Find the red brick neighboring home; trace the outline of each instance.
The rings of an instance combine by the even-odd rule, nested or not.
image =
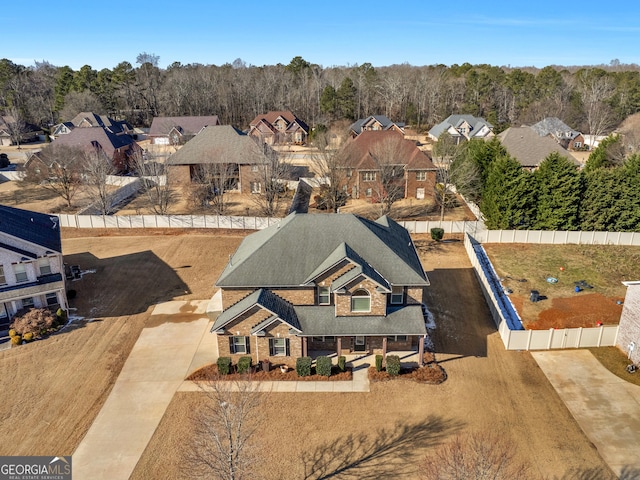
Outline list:
[[[384,115],[373,115],[366,118],[359,119],[350,126],[349,131],[351,137],[354,138],[362,133],[366,131],[383,131],[392,130],[404,135],[404,123],[396,123],[392,121]]]
[[[211,115],[209,116],[187,116],[165,117],[154,117],[148,135],[152,144],[170,145],[182,145],[199,133],[205,127],[210,126],[221,125],[217,115]]]
[[[579,161],[568,151],[561,146],[555,139],[550,136],[541,136],[531,127],[523,126],[525,127],[511,127],[500,133],[498,137],[508,154],[514,158],[526,169],[530,171],[537,169],[542,161],[552,153],[556,152],[567,158],[577,166],[580,166]]]
[[[585,146],[585,137],[579,132],[574,130],[556,117],[548,117],[531,126],[540,136],[549,136],[564,148],[571,151],[576,151],[583,150]]]
[[[347,190],[353,198],[366,198],[376,201],[382,189],[380,181],[380,170],[387,167],[380,164],[387,162],[387,159],[376,160],[378,153],[381,149],[389,150],[398,155],[392,162],[397,168],[397,179],[402,184],[403,198],[425,199],[432,196],[436,178],[436,168],[431,159],[426,153],[418,149],[414,141],[404,139],[395,129],[385,131],[366,131],[347,141],[344,147],[345,168],[347,168]],[[384,148],[384,144],[392,142],[391,148]]]
[[[53,127],[51,137],[54,139],[61,135],[68,134],[76,128],[83,128],[102,127],[110,133],[114,135],[133,135],[133,130],[129,124],[123,120],[114,120],[109,117],[91,112],[80,112],[70,121],[61,123]]]
[[[201,132],[168,158],[168,175],[171,182],[179,184],[188,184],[198,180],[198,166],[206,164],[230,165],[229,190],[238,190],[242,193],[260,193],[263,188],[261,181],[264,176],[264,168],[269,168],[272,156],[277,154],[266,144],[260,145],[257,140],[231,126],[225,125],[205,127]]]
[[[422,308],[424,290],[429,284],[409,232],[386,216],[373,221],[350,214],[300,214],[292,213],[280,222],[245,238],[217,281],[224,309],[214,322],[211,330],[217,337],[219,356],[231,356],[236,362],[240,356],[250,355],[255,362],[268,359],[272,362],[294,365],[296,358],[314,353],[361,354],[416,350],[422,354],[426,331]]]
[[[54,145],[64,145],[70,147],[78,148],[88,151],[97,151],[103,153],[112,163],[117,173],[121,174],[129,171],[134,156],[141,153],[141,149],[135,141],[132,136],[124,133],[115,134],[108,128],[98,126],[96,127],[89,127],[75,128],[67,134],[61,135],[48,146],[41,151],[45,152]]]
[[[309,133],[309,128],[306,123],[297,117],[291,111],[271,111],[267,113],[256,117],[250,122],[249,135],[257,138],[268,145],[285,144],[293,144],[302,145],[306,143]]]
[[[7,330],[12,318],[32,308],[49,308],[56,312],[58,308],[67,309],[66,290],[59,217],[0,205],[0,331]]]

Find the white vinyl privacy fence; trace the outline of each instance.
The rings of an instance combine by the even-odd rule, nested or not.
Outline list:
[[[511,350],[538,350],[589,347],[615,346],[619,327],[610,325],[591,328],[574,328],[539,330],[525,330],[518,314],[509,297],[505,292],[495,271],[482,245],[469,235],[465,235],[464,243],[468,255],[480,284],[482,290],[506,349]]]

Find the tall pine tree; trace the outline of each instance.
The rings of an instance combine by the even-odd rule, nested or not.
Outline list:
[[[543,160],[534,174],[537,181],[537,213],[534,228],[541,230],[575,230],[579,228],[578,213],[582,190],[580,176],[576,166],[567,158],[554,151]]]

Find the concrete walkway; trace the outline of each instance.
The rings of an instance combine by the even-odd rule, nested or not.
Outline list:
[[[207,302],[170,302],[156,306],[149,323],[157,325],[143,329],[126,362],[109,396],[95,420],[73,455],[73,476],[74,480],[128,479],[157,427],[174,394],[197,359],[198,346],[209,339],[209,326],[211,321],[205,314]]]
[[[619,477],[624,470],[637,469],[640,473],[640,394],[640,387],[629,383],[611,373],[587,350],[532,351],[532,355],[588,438],[592,441],[605,461]]]

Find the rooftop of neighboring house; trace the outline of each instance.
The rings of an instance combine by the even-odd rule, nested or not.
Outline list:
[[[270,154],[274,152],[266,145],[261,146],[251,137],[229,125],[206,126],[200,133],[190,140],[181,148],[169,157],[166,164],[173,165],[180,165],[214,163],[229,164],[259,164],[265,162],[265,152]]]
[[[350,131],[357,135],[361,134],[365,130],[366,132],[366,126],[372,123],[379,123],[382,130],[387,130],[393,128],[394,126],[401,130],[405,127],[404,123],[396,123],[392,121],[384,115],[373,115],[365,118],[359,119],[350,126]]]
[[[538,135],[543,136],[551,135],[558,140],[566,139],[570,140],[580,135],[580,132],[574,130],[558,118],[556,117],[548,117],[531,126],[532,129],[538,133]]]
[[[382,150],[387,150],[397,156],[397,164],[406,166],[407,169],[435,170],[435,166],[429,156],[418,148],[415,141],[404,139],[402,134],[394,130],[384,131],[365,131],[356,137],[347,141],[344,147],[345,159],[347,166],[357,169],[376,169],[376,163],[373,157],[378,153],[382,154]]]
[[[548,136],[541,136],[531,127],[524,126],[522,127],[511,127],[500,133],[498,137],[500,141],[510,155],[514,158],[524,167],[533,168],[538,166],[550,154],[556,152],[565,157],[577,165],[579,165],[578,160],[568,151],[558,144],[556,140]]]
[[[165,136],[169,134],[172,129],[176,128],[184,135],[195,135],[201,131],[204,127],[215,125],[220,125],[219,117],[216,115],[208,116],[180,116],[158,117],[154,117],[148,134],[150,136]]]
[[[59,221],[58,217],[2,205],[0,205],[0,232],[46,248],[59,254],[62,250],[61,237]]]
[[[280,222],[246,237],[232,257],[216,283],[220,287],[290,287],[313,286],[313,280],[346,259],[357,265],[361,272],[378,282],[393,285],[427,286],[429,283],[407,229],[385,216],[373,221],[351,214],[300,214],[292,213]]]
[[[111,131],[112,133],[117,134],[129,131],[131,128],[125,120],[114,120],[104,115],[100,115],[93,112],[80,112],[69,122],[76,127],[102,127]]]
[[[276,122],[279,117],[285,120],[289,129],[296,124],[307,133],[309,133],[309,128],[307,124],[290,111],[271,111],[264,114],[258,115],[250,122],[250,127],[256,127],[260,122],[265,122],[272,126]]]
[[[118,135],[112,132],[110,129],[97,126],[96,127],[76,128],[67,134],[58,136],[50,145],[63,145],[85,149],[94,148],[97,144],[107,156],[112,158],[116,150],[137,145],[134,139],[129,135],[124,134]]]
[[[481,131],[484,126],[487,126],[490,131],[494,126],[482,118],[467,114],[453,114],[448,117],[442,122],[436,125],[429,131],[429,135],[437,139],[442,133],[448,130],[452,127],[458,130],[466,122],[471,128],[470,133],[467,137],[473,137],[476,133]]]

